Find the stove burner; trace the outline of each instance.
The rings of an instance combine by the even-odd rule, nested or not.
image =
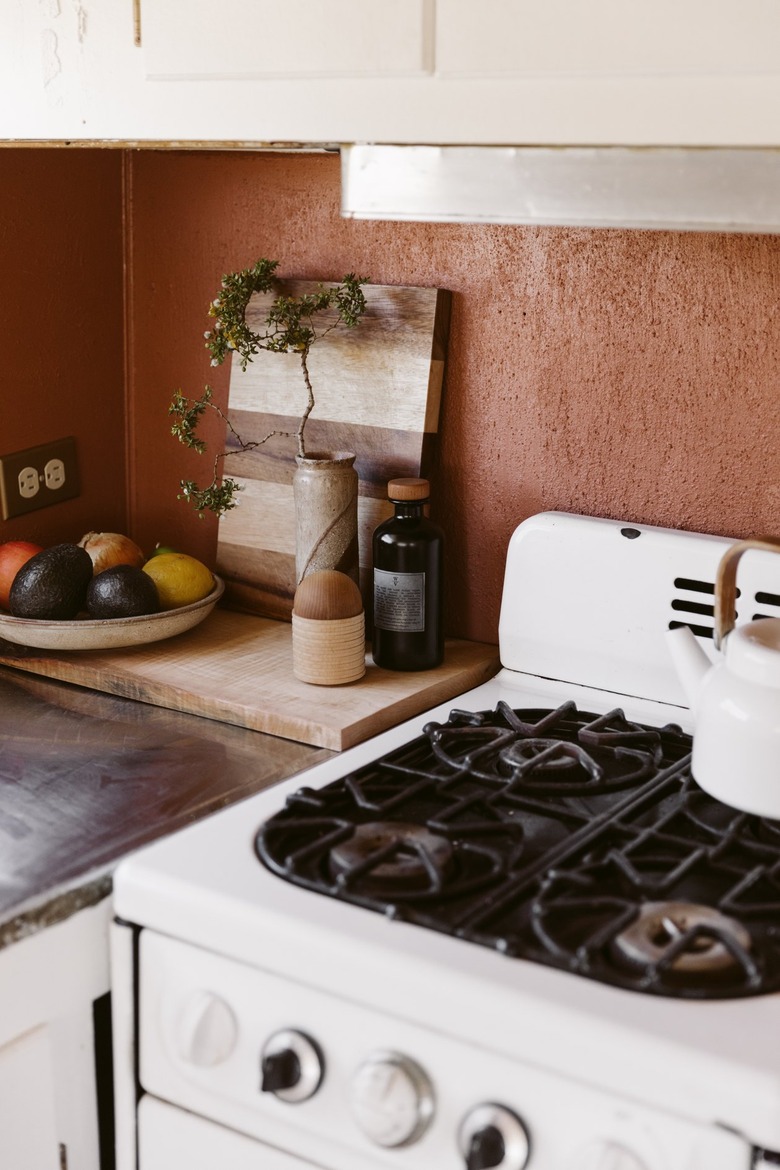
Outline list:
[[[751,949],[751,936],[739,922],[710,907],[682,902],[649,902],[643,904],[633,922],[614,939],[612,949],[616,958],[634,968],[657,971],[665,970],[674,975],[716,979],[740,970],[742,956]]]
[[[583,716],[570,701],[551,711],[516,711],[500,701],[493,714],[452,711],[446,724],[430,723],[423,729],[438,760],[456,771],[487,782],[506,784],[507,779],[517,781],[519,788],[543,794],[587,794],[599,788],[607,792],[629,787],[657,772],[664,754],[663,732],[671,743],[675,737],[684,738],[678,728],[666,728],[659,731],[630,722],[618,708],[602,716]]]
[[[526,776],[532,773],[544,773],[546,778],[548,773],[575,768],[579,765],[593,781],[598,782],[604,777],[604,770],[581,746],[544,738],[530,738],[512,742],[503,752],[503,761],[515,775]]]
[[[368,892],[377,888],[388,890],[417,890],[440,888],[453,859],[453,847],[445,837],[431,832],[418,824],[399,822],[369,822],[357,826],[349,837],[332,847],[329,857],[330,874],[341,887],[348,887],[360,880],[361,888]]]

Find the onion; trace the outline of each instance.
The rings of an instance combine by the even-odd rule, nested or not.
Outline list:
[[[89,532],[77,543],[86,550],[93,562],[93,573],[96,574],[121,564],[141,567],[146,559],[141,549],[128,537],[122,534],[106,532]]]

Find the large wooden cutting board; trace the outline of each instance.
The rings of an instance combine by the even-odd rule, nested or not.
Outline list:
[[[447,641],[444,665],[425,672],[399,673],[380,669],[367,657],[367,673],[362,680],[345,686],[323,687],[299,682],[292,673],[292,630],[290,624],[217,608],[199,627],[164,642],[107,652],[55,653],[28,650],[0,641],[0,663],[81,686],[335,750],[343,750],[484,682],[495,673],[499,665],[496,646],[460,641]]]
[[[359,485],[358,511],[361,581],[365,596],[371,565],[371,536],[375,527],[392,512],[386,500],[386,481],[396,476],[427,476],[433,438],[437,430],[450,318],[450,293],[439,289],[366,285],[367,312],[355,328],[337,327],[314,344],[308,361],[317,404],[305,430],[307,451],[355,451]],[[226,583],[230,604],[266,616],[289,619],[295,587],[295,528],[292,484],[296,449],[294,439],[275,437],[254,452],[237,452],[224,461],[224,472],[241,484],[240,503],[220,520],[216,568]],[[234,358],[229,391],[228,418],[244,442],[257,441],[273,430],[294,431],[306,403],[306,393],[298,355],[258,352],[244,373]],[[276,293],[253,296],[246,317],[253,330],[263,332],[266,315],[275,295],[299,295],[319,287],[310,281],[280,282]],[[238,446],[228,430],[227,450]]]

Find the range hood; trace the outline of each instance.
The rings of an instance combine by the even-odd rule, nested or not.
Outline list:
[[[342,147],[342,215],[350,218],[423,221],[775,233],[780,231],[780,148],[587,147],[411,146],[357,144]]]

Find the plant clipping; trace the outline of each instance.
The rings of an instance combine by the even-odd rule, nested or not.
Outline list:
[[[191,502],[202,518],[206,509],[220,515],[236,506],[236,493],[242,487],[236,481],[221,475],[223,461],[230,455],[255,449],[276,435],[296,439],[298,457],[306,457],[304,434],[307,421],[316,404],[308,364],[309,353],[314,343],[339,326],[354,327],[366,311],[366,302],[362,287],[369,279],[351,274],[344,276],[340,284],[327,288],[320,284],[315,292],[295,297],[280,295],[272,302],[261,333],[252,330],[246,320],[246,311],[253,294],[271,292],[277,279],[274,274],[280,262],[261,258],[252,267],[224,276],[219,294],[210,304],[209,315],[215,319],[213,328],[205,333],[206,347],[211,353],[211,366],[217,366],[236,353],[243,371],[260,350],[299,354],[306,395],[306,403],[295,431],[273,430],[255,441],[244,441],[223,412],[212,400],[212,388],[207,385],[199,399],[188,399],[177,389],[167,413],[175,419],[170,430],[182,443],[201,454],[206,451],[205,441],[197,435],[198,426],[206,410],[212,410],[225,422],[237,444],[236,448],[219,452],[214,459],[211,483],[201,489],[194,481],[182,480],[179,498]],[[327,323],[318,330],[316,317],[327,310],[336,311]]]

